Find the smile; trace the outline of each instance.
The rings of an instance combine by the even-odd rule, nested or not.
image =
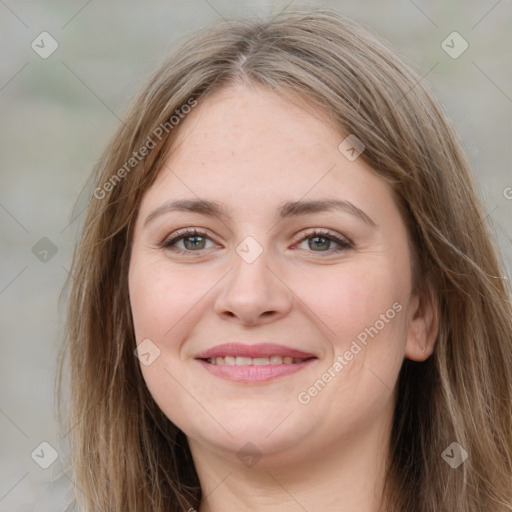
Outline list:
[[[232,366],[252,366],[279,365],[286,364],[288,365],[301,363],[306,359],[295,358],[288,356],[255,357],[255,358],[240,356],[227,356],[223,357],[219,357],[206,359],[208,363],[221,366],[225,365]]]
[[[263,383],[291,375],[305,368],[319,358],[313,354],[296,348],[268,342],[250,343],[230,342],[214,346],[195,355],[195,360],[202,365],[205,370],[216,377],[240,383]]]

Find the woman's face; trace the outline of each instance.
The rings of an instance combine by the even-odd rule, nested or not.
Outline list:
[[[389,429],[394,403],[393,391],[404,356],[421,361],[432,353],[421,335],[423,322],[417,297],[411,295],[410,257],[406,230],[388,185],[352,150],[348,140],[338,149],[345,137],[322,120],[299,107],[303,100],[291,102],[266,89],[238,86],[218,92],[200,104],[181,122],[171,155],[142,202],[135,228],[129,276],[130,299],[142,373],[153,398],[169,419],[185,432],[192,446],[232,458],[249,450],[273,460],[292,461],[302,457],[319,456],[368,432]]]

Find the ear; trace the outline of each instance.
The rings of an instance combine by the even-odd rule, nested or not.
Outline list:
[[[415,361],[424,361],[432,355],[439,328],[439,316],[438,303],[432,286],[427,285],[423,291],[413,295],[410,302],[409,309],[410,316],[408,322],[407,337],[405,351],[405,357]]]

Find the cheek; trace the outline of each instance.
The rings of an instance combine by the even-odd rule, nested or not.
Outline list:
[[[393,387],[404,357],[406,332],[404,319],[406,308],[404,303],[407,291],[407,274],[398,271],[391,260],[385,262],[370,258],[365,265],[353,265],[342,268],[337,273],[315,283],[311,283],[300,293],[309,298],[308,304],[321,321],[315,323],[322,328],[324,337],[329,343],[329,361],[323,371],[330,367],[336,376],[335,383],[322,398],[330,402],[334,395],[344,394],[351,405],[359,407],[363,404],[374,404],[376,409],[381,401],[385,401]],[[348,403],[335,399],[342,409]]]
[[[190,273],[171,271],[168,266],[144,256],[134,255],[130,266],[129,277],[130,302],[137,344],[146,343],[145,347],[149,347],[151,359],[147,365],[142,357],[139,363],[142,374],[149,391],[155,401],[168,418],[181,428],[191,428],[188,416],[183,411],[196,410],[197,406],[182,389],[194,389],[194,383],[189,381],[186,368],[179,364],[179,354],[181,343],[199,319],[195,316],[199,310],[198,303],[204,292],[204,287],[199,286],[196,279],[191,280]],[[151,340],[149,346],[145,340]]]
[[[322,281],[311,284],[301,292],[308,300],[308,304],[321,322],[315,322],[320,326],[331,350],[328,363],[321,370],[335,376],[320,399],[315,398],[318,411],[330,404],[334,416],[345,414],[347,409],[367,410],[369,415],[379,410],[389,397],[402,363],[405,351],[406,317],[407,275],[397,271],[393,262],[372,262],[367,265],[355,265],[343,269]]]
[[[192,275],[186,271],[178,272],[161,263],[156,263],[136,258],[135,257],[130,268],[129,279],[130,302],[137,341],[146,338],[154,339],[157,343],[163,343],[175,325],[178,330],[183,320],[190,314],[205,292],[205,286],[212,286],[203,282],[197,274]]]
[[[382,325],[381,315],[385,315],[385,320],[396,317],[396,306],[386,317],[386,312],[391,309],[394,303],[403,300],[403,286],[395,277],[394,271],[390,266],[382,265],[365,266],[359,265],[353,265],[320,278],[311,279],[300,286],[301,291],[299,296],[307,298],[306,302],[312,312],[321,322],[316,321],[317,325],[322,326],[323,334],[332,342],[335,347],[343,348],[346,342],[356,337],[368,327],[373,326],[377,321],[377,327],[382,330]],[[396,322],[384,322],[388,325]]]

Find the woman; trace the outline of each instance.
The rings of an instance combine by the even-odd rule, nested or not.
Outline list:
[[[72,397],[71,434],[77,501],[84,510],[122,511],[317,510],[348,511],[495,512],[512,510],[512,320],[509,289],[504,267],[488,229],[467,159],[443,111],[420,80],[387,46],[356,24],[328,10],[288,12],[266,22],[243,20],[204,30],[192,37],[154,73],[95,168],[96,184],[73,263],[66,349],[70,354]]]

